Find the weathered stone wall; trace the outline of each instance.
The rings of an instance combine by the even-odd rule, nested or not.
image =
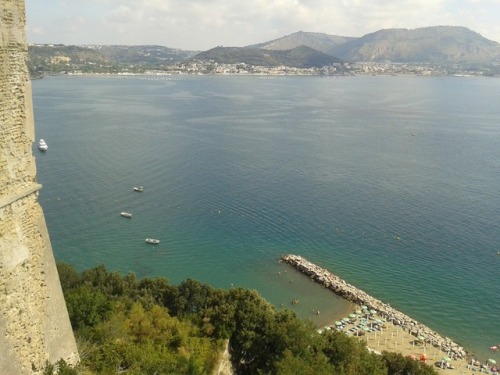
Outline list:
[[[24,1],[7,0],[1,2],[0,9],[0,98],[0,139],[2,147],[0,149],[0,199],[7,195],[20,192],[32,185],[35,180],[35,164],[32,156],[31,147],[25,147],[33,142],[34,135],[32,111],[31,104],[31,93],[26,64],[27,60],[27,46],[25,40],[25,22]]]
[[[62,292],[42,210],[37,200],[38,191],[41,187],[36,181],[35,159],[32,154],[32,146],[34,139],[34,128],[31,89],[27,68],[27,47],[25,33],[25,0],[3,0],[0,4],[0,374],[40,374],[47,361],[53,363],[62,358],[74,364],[79,359]]]

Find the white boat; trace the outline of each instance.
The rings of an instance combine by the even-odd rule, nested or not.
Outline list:
[[[137,186],[139,187],[134,187],[133,190],[139,192],[143,192],[144,190],[143,186]]]
[[[46,142],[45,143],[44,139],[40,139],[39,142],[38,147],[41,151],[45,151],[48,150],[48,146]]]
[[[146,243],[153,244],[159,244],[160,242],[160,240],[151,238],[146,238],[145,241]]]
[[[131,218],[132,216],[132,214],[127,212],[121,212],[121,213],[120,215],[127,218]]]

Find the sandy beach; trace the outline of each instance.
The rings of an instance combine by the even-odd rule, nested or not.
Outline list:
[[[441,373],[463,375],[477,373],[493,373],[489,371],[492,365],[476,362],[472,365],[467,351],[462,347],[448,338],[444,337],[408,316],[377,299],[343,280],[329,271],[318,266],[297,255],[289,254],[282,257],[281,260],[287,263],[316,282],[349,301],[354,303],[356,309],[323,329],[336,329],[366,342],[369,349],[379,353],[384,351],[397,352],[417,360],[421,360],[432,366]]]
[[[432,366],[440,373],[451,375],[462,375],[477,374],[481,370],[481,365],[470,366],[470,359],[452,359],[448,362],[453,368],[449,369],[445,369],[435,366],[435,363],[441,363],[442,359],[450,353],[443,352],[440,348],[427,343],[423,340],[419,340],[409,332],[404,330],[398,325],[396,325],[391,322],[384,322],[383,316],[376,314],[370,314],[369,319],[366,319],[367,327],[376,322],[380,322],[381,330],[375,330],[368,332],[364,331],[363,336],[355,336],[352,331],[354,331],[356,326],[360,326],[363,315],[360,315],[356,318],[354,323],[346,323],[340,330],[365,342],[368,348],[376,352],[388,351],[391,352],[398,352],[405,356],[412,356],[416,360],[420,360],[421,354],[427,357],[425,363]],[[336,324],[333,322],[327,329],[336,329]],[[348,316],[343,319],[354,320]],[[353,311],[352,315],[359,315]],[[357,310],[361,311],[361,305]]]

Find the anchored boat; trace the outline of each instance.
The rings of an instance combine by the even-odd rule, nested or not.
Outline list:
[[[40,139],[39,142],[38,147],[41,151],[45,151],[48,150],[48,146],[46,142],[45,143],[44,139]]]

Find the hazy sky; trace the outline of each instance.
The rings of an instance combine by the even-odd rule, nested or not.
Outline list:
[[[136,45],[153,44],[191,50],[206,50],[219,45],[228,46],[243,46],[272,40],[298,31],[319,32],[333,35],[358,37],[384,28],[410,28],[443,25],[465,26],[491,40],[500,42],[500,0],[26,0],[27,24],[27,38],[29,43],[96,44],[119,44]]]

